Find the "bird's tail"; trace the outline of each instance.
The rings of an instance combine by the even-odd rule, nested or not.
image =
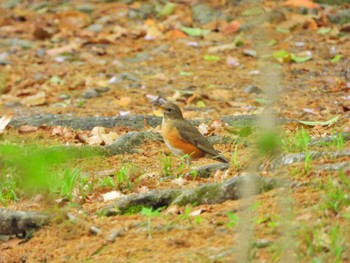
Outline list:
[[[217,160],[224,163],[229,163],[229,160],[224,157],[221,155],[216,155],[218,156],[214,156],[213,159]]]

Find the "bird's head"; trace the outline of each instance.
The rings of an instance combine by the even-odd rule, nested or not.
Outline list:
[[[180,109],[176,104],[169,102],[166,103],[160,106],[161,110],[162,108],[164,118],[167,119],[183,119],[183,117],[182,113]]]

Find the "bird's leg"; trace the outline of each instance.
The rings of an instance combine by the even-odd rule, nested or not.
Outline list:
[[[186,162],[187,168],[190,168],[191,166],[191,156],[190,155],[186,157]]]

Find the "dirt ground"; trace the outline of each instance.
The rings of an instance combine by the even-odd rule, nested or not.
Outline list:
[[[177,102],[188,119],[211,118],[205,136],[220,135],[238,136],[218,119],[225,115],[257,115],[262,113],[267,100],[261,87],[266,77],[261,76],[260,60],[255,54],[257,44],[254,17],[249,16],[255,9],[243,1],[205,1],[206,6],[232,18],[230,20],[218,19],[202,24],[195,20],[192,11],[198,1],[177,1],[174,12],[165,16],[145,12],[147,1],[88,2],[72,1],[65,3],[58,1],[24,1],[10,8],[4,7],[11,2],[2,0],[0,23],[0,98],[1,116],[12,112],[15,116],[30,116],[41,113],[72,114],[78,116],[161,115],[152,102],[157,96]],[[249,260],[253,262],[284,262],[289,255],[289,262],[349,262],[350,226],[346,217],[321,208],[329,178],[338,178],[340,172],[317,169],[318,165],[350,161],[349,155],[335,159],[325,157],[311,162],[311,169],[306,170],[303,162],[294,164],[283,170],[286,178],[301,183],[290,189],[275,189],[248,200],[227,201],[219,204],[167,208],[151,220],[152,229],[150,238],[148,230],[148,218],[140,213],[108,217],[99,215],[98,211],[115,201],[103,201],[102,194],[115,190],[125,194],[138,193],[155,189],[182,187],[187,188],[208,182],[219,182],[244,173],[251,162],[251,148],[241,144],[221,144],[214,146],[232,160],[236,149],[238,164],[209,178],[190,178],[163,180],[165,163],[171,161],[169,174],[179,176],[187,171],[179,157],[172,156],[162,141],[147,141],[138,147],[138,153],[75,160],[66,165],[80,168],[93,184],[99,180],[99,172],[128,166],[133,188],[94,185],[83,199],[76,193],[72,202],[57,201],[61,196],[40,194],[29,196],[19,193],[19,200],[6,203],[7,209],[45,211],[57,215],[50,224],[40,228],[29,241],[16,236],[0,242],[0,262],[239,262],[241,238],[240,220],[254,221],[251,236]],[[350,49],[348,25],[332,23],[328,15],[350,6],[323,6],[313,11],[297,6],[285,6],[283,1],[263,1],[264,12],[273,16],[258,30],[264,30],[271,53],[286,49],[288,54],[282,58],[276,54],[269,59],[280,66],[281,72],[277,98],[273,111],[276,117],[297,120],[325,121],[341,115],[335,124],[307,126],[289,123],[281,126],[282,133],[294,134],[303,127],[314,138],[324,137],[339,132],[349,132]],[[0,140],[4,143],[48,145],[89,144],[76,138],[78,131],[59,127],[40,127],[27,132],[10,125]],[[197,37],[188,35],[181,30],[181,26],[212,30],[209,34]],[[128,128],[108,128],[105,133],[115,132],[118,137],[132,130]],[[292,60],[291,53],[300,58],[312,54],[312,59],[299,64]],[[216,162],[208,159],[193,160],[194,167]],[[121,233],[113,243],[107,240],[111,230]],[[238,214],[239,222],[234,226],[230,226],[229,215]],[[224,46],[221,51],[212,53],[210,48],[236,43],[234,48]],[[350,204],[345,200],[340,211],[349,212]],[[266,170],[261,171],[261,176],[278,176]],[[153,128],[146,125],[145,130],[159,132],[159,127]],[[76,221],[68,220],[66,216],[68,212],[76,217]],[[341,229],[339,236],[331,236],[333,229]],[[340,256],[335,244],[341,239]],[[344,142],[343,150],[350,150],[349,142]],[[100,230],[97,234],[90,231],[92,225]],[[90,137],[93,131],[80,131]],[[242,217],[249,209],[251,217]],[[326,150],[316,145],[313,150]],[[333,145],[325,149],[335,151]]]

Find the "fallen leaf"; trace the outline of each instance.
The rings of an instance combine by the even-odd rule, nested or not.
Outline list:
[[[198,127],[198,129],[201,134],[206,135],[208,132],[208,125],[204,123],[201,123]]]
[[[340,61],[343,57],[342,55],[338,54],[334,56],[331,60],[332,63],[336,63]]]
[[[179,30],[172,30],[168,31],[165,35],[165,38],[172,40],[173,39],[185,38],[188,36],[185,33]]]
[[[175,214],[177,215],[181,213],[181,211],[179,207],[174,205],[175,206],[171,206],[167,208],[164,212],[164,214],[169,215],[175,215]]]
[[[136,192],[141,193],[145,193],[149,191],[149,188],[148,187],[143,185],[144,186],[138,186],[136,190]]]
[[[102,134],[100,135],[105,145],[109,145],[113,143],[118,137],[118,134],[115,132],[110,132],[107,134]]]
[[[226,25],[222,28],[222,33],[226,35],[228,35],[236,32],[239,31],[241,25],[240,24],[238,21],[232,21]]]
[[[307,61],[312,59],[313,58],[311,54],[309,55],[306,54],[302,56],[297,56],[296,54],[292,53],[290,55],[292,61],[296,62],[297,63],[303,63]]]
[[[92,135],[98,135],[105,134],[106,132],[104,127],[97,126],[93,128],[91,132]]]
[[[158,28],[156,25],[152,25],[147,27],[146,34],[144,38],[146,40],[153,40],[159,38],[162,34],[162,33]]]
[[[13,116],[13,114],[11,113],[9,114],[7,114],[3,116],[2,117],[0,120],[0,134],[3,134],[5,130],[6,127],[11,120]]]
[[[95,135],[90,137],[85,141],[90,145],[101,145],[103,141],[103,140],[100,135]]]
[[[318,8],[319,6],[320,5],[316,4],[311,0],[289,0],[285,2],[284,1],[283,6],[294,7],[304,7],[309,9]]]
[[[212,31],[211,30],[205,29],[196,28],[184,27],[185,26],[181,27],[181,30],[188,35],[194,37],[200,37],[208,34]]]
[[[76,50],[80,48],[81,46],[82,45],[75,42],[72,42],[67,45],[60,47],[50,49],[46,51],[46,54],[50,56],[55,56],[59,54]]]
[[[117,104],[122,107],[128,106],[131,102],[131,98],[129,97],[121,97],[120,99],[116,101]]]
[[[64,127],[63,130],[63,137],[66,139],[73,139],[75,136],[75,132],[71,129],[67,127]]]
[[[221,45],[208,48],[208,52],[210,53],[223,52],[223,51],[236,49],[237,47],[236,43],[229,43],[227,44],[223,44]]]
[[[158,16],[161,17],[167,16],[171,15],[174,11],[176,6],[174,3],[169,2],[158,12]]]
[[[236,67],[240,66],[240,62],[239,62],[238,58],[230,56],[228,56],[227,55],[226,60],[227,65],[234,67]]]
[[[298,120],[299,123],[310,126],[314,126],[318,125],[325,126],[329,126],[337,122],[340,116],[341,115],[338,115],[329,120],[325,121],[302,121]]]
[[[113,200],[120,198],[124,196],[123,194],[117,191],[113,190],[113,191],[105,193],[106,194],[101,194],[102,197],[104,202],[110,201]]]
[[[219,61],[220,59],[220,57],[219,56],[211,55],[206,55],[202,58],[204,58],[204,60],[209,61]]]
[[[63,136],[63,127],[61,126],[57,126],[53,128],[51,134],[51,136]]]
[[[21,100],[21,103],[26,106],[35,106],[42,105],[46,103],[46,93],[44,92],[40,92],[34,95],[30,96],[29,96]]]
[[[205,211],[205,210],[201,208],[199,209],[198,209],[194,211],[189,214],[191,216],[197,216],[201,214]]]
[[[130,115],[131,111],[119,111],[119,115],[121,116],[125,116]]]
[[[63,12],[58,14],[59,22],[59,26],[61,30],[67,30],[71,31],[79,29],[84,27],[88,25],[90,19],[88,15],[85,13],[74,11],[66,11],[68,12]]]
[[[22,125],[24,126],[20,126],[18,130],[19,133],[21,134],[25,134],[35,132],[38,130],[38,127],[26,125]]]
[[[177,178],[171,181],[173,183],[179,186],[183,186],[187,181],[187,180],[181,177],[180,177],[178,178]]]

